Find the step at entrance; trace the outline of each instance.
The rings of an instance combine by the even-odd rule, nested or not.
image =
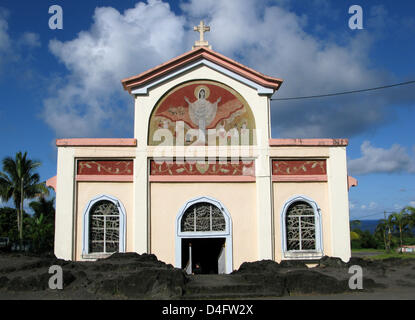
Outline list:
[[[242,276],[236,275],[194,275],[189,277],[190,281],[186,285],[183,299],[210,299],[233,298],[245,298],[262,297],[275,295],[275,293],[266,292],[262,285],[248,282]]]

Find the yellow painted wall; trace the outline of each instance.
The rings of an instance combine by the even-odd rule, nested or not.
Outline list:
[[[321,210],[321,218],[323,245],[323,255],[332,255],[331,232],[330,224],[331,225],[329,209],[328,190],[328,186],[326,182],[294,182],[296,183],[288,182],[273,182],[273,193],[274,197],[273,201],[275,245],[274,247],[275,253],[275,260],[278,262],[282,260],[282,256],[283,248],[282,250],[281,219],[281,211],[287,201],[294,196],[299,195],[303,195],[315,201]]]
[[[126,211],[126,252],[130,252],[134,251],[133,246],[132,228],[133,224],[133,184],[126,182],[77,182],[77,202],[76,207],[77,211],[76,216],[77,224],[76,235],[76,260],[81,260],[82,250],[83,224],[83,213],[90,200],[91,200],[100,195],[108,195],[117,198],[123,205]]]
[[[140,173],[142,177],[147,174],[147,156],[151,156],[154,148],[147,146],[149,127],[149,120],[153,109],[164,94],[177,86],[188,81],[199,80],[209,80],[219,82],[228,86],[240,94],[251,108],[256,124],[256,141],[258,153],[255,167],[257,178],[256,189],[252,189],[251,199],[260,199],[255,202],[258,207],[252,208],[253,212],[260,212],[255,227],[259,236],[256,240],[258,251],[258,259],[270,259],[272,254],[271,245],[271,230],[269,222],[271,219],[270,184],[266,177],[269,173],[269,159],[266,151],[269,146],[270,131],[269,104],[269,97],[265,95],[259,95],[257,90],[245,84],[207,66],[201,65],[155,86],[149,89],[148,94],[135,96],[135,110],[140,112],[135,112],[134,131],[134,136],[138,141],[135,158],[135,177]],[[134,196],[135,200],[134,242],[136,251],[141,253],[146,251],[148,238],[146,226],[148,222],[145,214],[150,204],[147,203],[148,185],[145,179],[136,179]],[[166,157],[172,156],[176,153],[181,153],[180,149],[172,148],[162,156]],[[217,156],[217,150],[212,153],[208,153],[209,156]],[[198,156],[205,158],[206,152]],[[187,148],[184,155],[189,155]],[[229,193],[234,194],[231,187]],[[223,157],[223,152],[218,154]],[[188,191],[194,191],[190,187]],[[198,149],[197,147],[189,147]]]
[[[256,201],[256,190],[255,183],[199,183],[151,183],[151,253],[154,253],[160,260],[174,265],[175,261],[175,222],[181,208],[187,201],[197,197],[208,196],[220,201],[226,208],[231,216],[233,227],[233,269],[238,269],[241,264],[246,261],[254,261],[258,259],[258,255]]]

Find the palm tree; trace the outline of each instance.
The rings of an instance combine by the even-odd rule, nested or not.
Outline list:
[[[389,215],[387,219],[382,219],[383,222],[384,220],[386,231],[387,229],[387,252],[389,252],[391,251],[392,233],[393,228],[394,230],[394,225],[391,215],[390,217]]]
[[[408,213],[409,221],[409,223],[411,227],[415,227],[415,207],[410,206],[408,206],[406,207],[405,208]]]
[[[402,209],[399,213],[393,212],[389,217],[394,226],[399,230],[400,240],[400,246],[402,249],[403,241],[402,234],[405,228],[406,229],[407,228],[409,221],[408,217],[410,216],[407,214],[405,209]]]
[[[29,230],[31,237],[33,247],[31,248],[38,253],[46,251],[53,251],[53,225],[50,221],[49,223],[42,212],[39,217],[33,217],[29,220],[29,224],[30,228]]]
[[[381,235],[383,239],[385,248],[385,250],[388,250],[388,245],[386,235],[387,224],[388,224],[387,220],[383,219],[381,219],[377,225],[375,230],[375,234]]]
[[[31,227],[30,232],[33,243],[33,248],[35,252],[50,251],[53,249],[54,237],[54,225],[55,217],[54,198],[47,200],[45,197],[41,196],[38,200],[32,201],[29,205],[34,212],[33,216],[30,221],[30,225]]]
[[[45,195],[49,193],[48,189],[43,181],[41,184],[39,174],[34,171],[40,166],[40,162],[31,160],[27,158],[27,153],[17,152],[15,158],[9,157],[4,158],[2,162],[3,168],[3,172],[0,172],[0,196],[3,201],[7,201],[13,199],[17,214],[17,223],[20,242],[22,243],[23,237],[23,205],[25,199],[32,199],[40,195]]]
[[[44,214],[44,219],[46,219],[50,222],[54,222],[55,209],[54,206],[54,198],[47,200],[44,196],[40,196],[38,200],[33,201],[29,203],[30,208],[34,211],[34,217],[36,218],[40,218],[40,215]]]

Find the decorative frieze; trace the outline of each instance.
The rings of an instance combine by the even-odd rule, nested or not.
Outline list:
[[[309,176],[310,175],[327,175],[326,164],[326,160],[272,160],[272,174],[279,176],[293,175],[297,176],[301,175],[301,176],[305,175]]]
[[[209,163],[208,161],[202,162],[196,162],[198,161],[191,162],[187,161],[182,163],[174,161],[169,161],[157,162],[153,160],[150,165],[150,174],[154,176],[255,176],[254,160],[242,161],[234,163],[230,161],[224,162],[218,161],[214,163]]]
[[[86,175],[95,175],[93,176],[102,175],[106,175],[104,176],[113,175],[133,175],[133,160],[78,160],[77,165],[77,176]]]

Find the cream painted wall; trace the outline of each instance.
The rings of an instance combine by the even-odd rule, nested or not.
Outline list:
[[[75,198],[76,186],[75,182],[76,172],[76,158],[87,158],[91,159],[102,158],[134,158],[136,152],[136,148],[130,147],[97,147],[91,146],[89,147],[58,147],[57,177],[56,206],[55,229],[55,255],[59,258],[67,260],[71,260],[76,258],[74,248],[76,246],[75,231],[76,226],[74,221],[76,215]]]
[[[349,237],[347,175],[345,147],[269,147],[270,127],[268,96],[258,94],[257,90],[206,66],[201,65],[150,89],[147,95],[135,96],[135,111],[134,136],[137,140],[137,147],[59,147],[58,152],[58,177],[57,181],[55,251],[59,258],[68,259],[79,258],[82,250],[82,216],[84,208],[89,200],[100,194],[108,194],[120,199],[127,211],[126,250],[140,253],[153,252],[162,260],[174,264],[175,220],[179,210],[187,200],[200,196],[210,196],[222,202],[231,215],[233,223],[233,258],[235,270],[244,261],[271,259],[281,260],[280,212],[285,201],[294,195],[303,194],[315,200],[322,210],[322,229],[324,253],[340,257],[344,260],[350,257]],[[155,147],[147,146],[149,119],[152,111],[159,100],[170,90],[182,83],[194,80],[208,80],[217,81],[234,89],[247,101],[253,112],[257,129],[256,135],[257,149],[247,156],[255,159],[256,183],[151,183],[151,188],[148,179],[148,158],[154,155]],[[84,182],[75,183],[75,158],[118,158],[129,157],[134,159],[134,183]],[[281,158],[328,158],[328,183],[271,183],[270,157]],[[189,147],[180,150],[172,150],[167,156],[173,156],[176,151],[188,156]],[[214,148],[208,152],[210,156],[220,154],[218,149]],[[72,249],[76,245],[76,255]]]
[[[258,260],[256,200],[255,183],[199,183],[151,183],[151,253],[153,253],[161,260],[174,265],[175,261],[175,220],[182,206],[188,201],[194,198],[202,196],[208,196],[220,201],[226,208],[231,216],[233,227],[233,269],[239,268],[240,264],[246,261],[253,261]]]
[[[268,150],[269,146],[269,105],[268,96],[259,95],[257,90],[246,85],[206,66],[199,66],[168,81],[150,89],[148,95],[136,96],[135,101],[135,126],[134,130],[138,143],[136,158],[136,174],[147,172],[147,162],[144,162],[144,154],[149,154],[154,150],[147,146],[148,137],[149,121],[152,112],[157,103],[168,91],[185,82],[195,80],[210,80],[220,82],[234,89],[246,100],[254,115],[256,126],[256,139],[259,152],[254,155],[257,159],[255,166],[257,178],[256,190],[257,202],[256,212],[260,213],[256,226],[259,237],[258,246],[259,259],[272,259],[272,241],[271,218],[272,220],[270,189],[270,174]],[[135,211],[136,219],[134,229],[140,232],[135,232],[135,247],[138,252],[143,252],[148,240],[148,233],[143,227],[147,222],[148,207],[147,203],[148,185],[145,180],[137,179],[135,183]],[[165,156],[173,156],[174,149],[171,153],[166,153]],[[142,166],[142,170],[138,170],[137,165]]]
[[[275,248],[275,260],[279,262],[283,258],[282,254],[283,250],[282,246],[281,223],[281,215],[284,204],[291,198],[297,195],[303,195],[315,201],[321,210],[321,220],[323,244],[323,251],[324,255],[333,255],[333,250],[331,242],[332,238],[332,233],[330,211],[328,195],[328,186],[326,182],[302,182],[298,183],[286,182],[273,182],[274,208],[274,216]]]
[[[55,241],[54,249],[56,257],[62,259],[69,260],[73,260],[73,251],[74,209],[74,191],[75,171],[74,148],[58,148],[57,179],[56,205],[55,224]]]
[[[77,189],[76,222],[77,227],[76,230],[76,260],[82,260],[82,249],[83,227],[83,217],[84,211],[90,200],[100,195],[108,195],[117,198],[123,205],[126,211],[126,252],[130,252],[134,251],[133,242],[133,223],[134,219],[133,212],[133,184],[126,182],[77,182]]]
[[[342,260],[347,262],[351,256],[350,240],[349,211],[348,191],[347,180],[347,170],[346,147],[338,147],[336,148],[330,148],[330,157],[327,164],[328,180],[328,191],[329,203],[332,221],[331,222],[332,237],[331,241],[333,248],[333,256],[340,257]]]
[[[135,147],[119,147],[115,146],[111,147],[104,147],[76,147],[72,148],[74,151],[74,157],[79,158],[118,158],[116,159],[123,158],[134,158],[136,149]]]
[[[296,158],[328,158],[330,153],[329,148],[330,147],[301,146],[303,147],[291,146],[281,146],[275,147],[275,146],[269,148],[270,157],[281,158],[281,157]]]

